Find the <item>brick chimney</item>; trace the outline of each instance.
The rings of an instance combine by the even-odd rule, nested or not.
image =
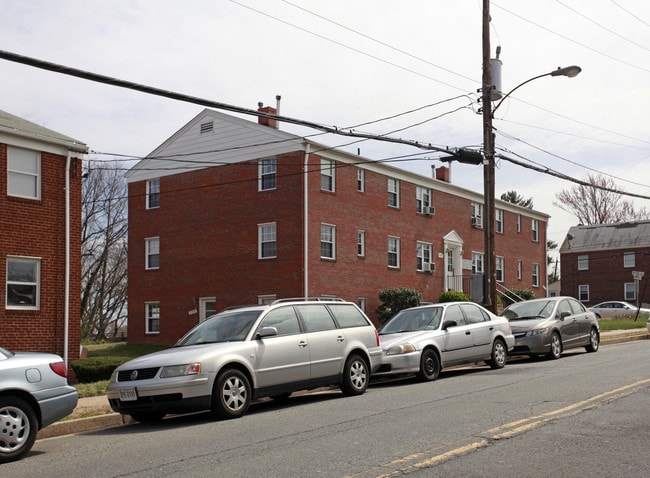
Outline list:
[[[277,122],[275,119],[263,117],[259,116],[258,119],[258,124],[278,129],[277,128]],[[277,114],[277,109],[270,106],[264,107],[262,102],[258,102],[258,112],[275,115]]]
[[[450,183],[450,172],[449,167],[445,166],[441,166],[441,167],[436,168],[436,179],[442,181]]]

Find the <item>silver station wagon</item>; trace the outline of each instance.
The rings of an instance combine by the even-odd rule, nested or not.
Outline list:
[[[252,400],[260,397],[287,398],[293,391],[314,389],[323,386],[338,385],[345,395],[358,395],[365,392],[372,372],[380,367],[381,353],[376,329],[362,311],[353,303],[335,300],[321,301],[282,300],[266,306],[253,306],[224,311],[195,326],[171,348],[134,359],[118,367],[114,372],[106,391],[111,408],[140,422],[150,422],[162,419],[165,414],[201,411],[209,411],[217,418],[236,418],[245,414]]]
[[[379,331],[381,345],[383,352],[382,365],[377,375],[402,374],[415,373],[420,380],[427,381],[436,379],[444,367],[466,363],[484,361],[494,369],[502,368],[506,364],[508,351],[513,349],[515,341],[506,318],[496,316],[479,305],[471,302],[449,302],[410,308],[401,311],[386,323]]]

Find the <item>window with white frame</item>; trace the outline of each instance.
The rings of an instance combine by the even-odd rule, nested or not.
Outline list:
[[[329,160],[321,158],[321,190],[333,192],[335,191],[335,172],[334,161]]]
[[[471,202],[471,225],[482,228],[483,226],[483,204],[479,203]]]
[[[365,170],[358,168],[357,171],[357,191],[360,192],[364,192],[365,190]]]
[[[635,267],[635,253],[633,252],[623,253],[623,262],[624,268],[628,268]]]
[[[589,300],[589,285],[587,284],[583,284],[578,286],[578,300],[581,302],[588,302]]]
[[[504,231],[504,211],[501,209],[496,209],[495,212],[495,232],[497,233],[501,233],[501,235]]]
[[[388,201],[388,206],[393,207],[399,207],[399,179],[389,178],[387,179]]]
[[[7,146],[7,195],[34,199],[40,199],[41,195],[41,154],[37,151]]]
[[[484,254],[482,253],[476,252],[472,252],[472,274],[482,274],[484,271]]]
[[[634,282],[629,282],[624,284],[624,290],[625,300],[628,301],[632,301],[636,300],[636,283]]]
[[[203,297],[199,299],[199,322],[201,322],[212,316],[216,314],[216,297]]]
[[[400,268],[400,240],[398,237],[390,236],[388,238],[388,266],[392,268]]]
[[[589,256],[587,255],[582,255],[578,256],[578,270],[589,270]]]
[[[539,264],[537,263],[533,263],[532,266],[532,285],[535,287],[539,287]]]
[[[145,262],[147,270],[154,269],[159,269],[160,265],[160,242],[159,237],[145,239],[145,248],[146,262]]]
[[[147,180],[146,185],[146,209],[152,209],[160,207],[160,178],[154,178],[156,179]]]
[[[496,260],[495,269],[497,282],[503,282],[504,280],[504,273],[505,275],[504,266],[504,257],[498,256],[497,255]]]
[[[536,218],[531,220],[531,224],[532,238],[533,242],[538,242],[539,240],[539,222]]]
[[[146,326],[146,333],[151,334],[160,332],[160,306],[159,302],[146,302],[145,305],[145,312],[146,318],[145,322]]]
[[[361,230],[358,230],[357,235],[357,255],[360,257],[365,257],[365,231]]]
[[[38,309],[40,305],[40,289],[41,285],[40,276],[41,260],[37,258],[15,257],[7,257],[6,282],[6,307],[9,309]]]
[[[259,159],[258,166],[258,190],[260,191],[273,190],[277,188],[277,162],[275,158]]]
[[[416,258],[417,258],[416,269],[417,271],[421,271],[428,270],[425,268],[430,267],[432,260],[432,244],[417,241]]]
[[[522,220],[521,214],[517,214],[517,222],[516,229],[518,233],[521,233],[522,227],[522,223],[521,218]]]
[[[429,188],[421,187],[416,187],[416,212],[422,214],[427,213],[431,204],[431,191]]]
[[[268,305],[272,304],[276,299],[277,301],[277,295],[275,294],[267,294],[265,295],[259,295],[258,298],[258,304],[261,305]]]
[[[277,258],[277,233],[276,222],[271,223],[258,224],[258,259]]]
[[[366,311],[366,298],[364,297],[358,297],[357,302],[358,307],[365,313]]]
[[[326,224],[321,224],[321,258],[326,259],[336,259],[336,229],[334,225]]]
[[[522,262],[523,261],[519,260],[517,262],[517,279],[520,280],[522,279]]]

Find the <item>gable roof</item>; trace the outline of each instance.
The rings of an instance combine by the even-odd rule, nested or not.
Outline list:
[[[29,140],[53,144],[61,146],[65,146],[71,149],[77,149],[82,152],[87,152],[87,145],[80,141],[14,115],[4,111],[0,110],[0,135],[7,134],[20,137]]]
[[[568,253],[637,248],[650,246],[650,221],[636,221],[634,222],[626,222],[620,223],[578,226],[571,227],[564,240],[559,253]]]

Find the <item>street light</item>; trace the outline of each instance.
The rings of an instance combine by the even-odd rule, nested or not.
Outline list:
[[[489,29],[490,16],[489,9],[489,0],[483,0],[482,36],[483,66],[482,85],[484,157],[484,196],[485,208],[484,241],[485,254],[484,261],[484,294],[483,302],[485,307],[496,314],[496,270],[495,266],[496,258],[494,236],[495,199],[495,165],[494,158],[495,154],[494,137],[492,122],[494,113],[507,97],[520,87],[534,80],[547,76],[558,76],[575,77],[581,72],[581,68],[577,66],[571,66],[557,69],[531,78],[518,85],[503,96],[493,109],[492,106],[492,92],[493,88],[491,67]]]

